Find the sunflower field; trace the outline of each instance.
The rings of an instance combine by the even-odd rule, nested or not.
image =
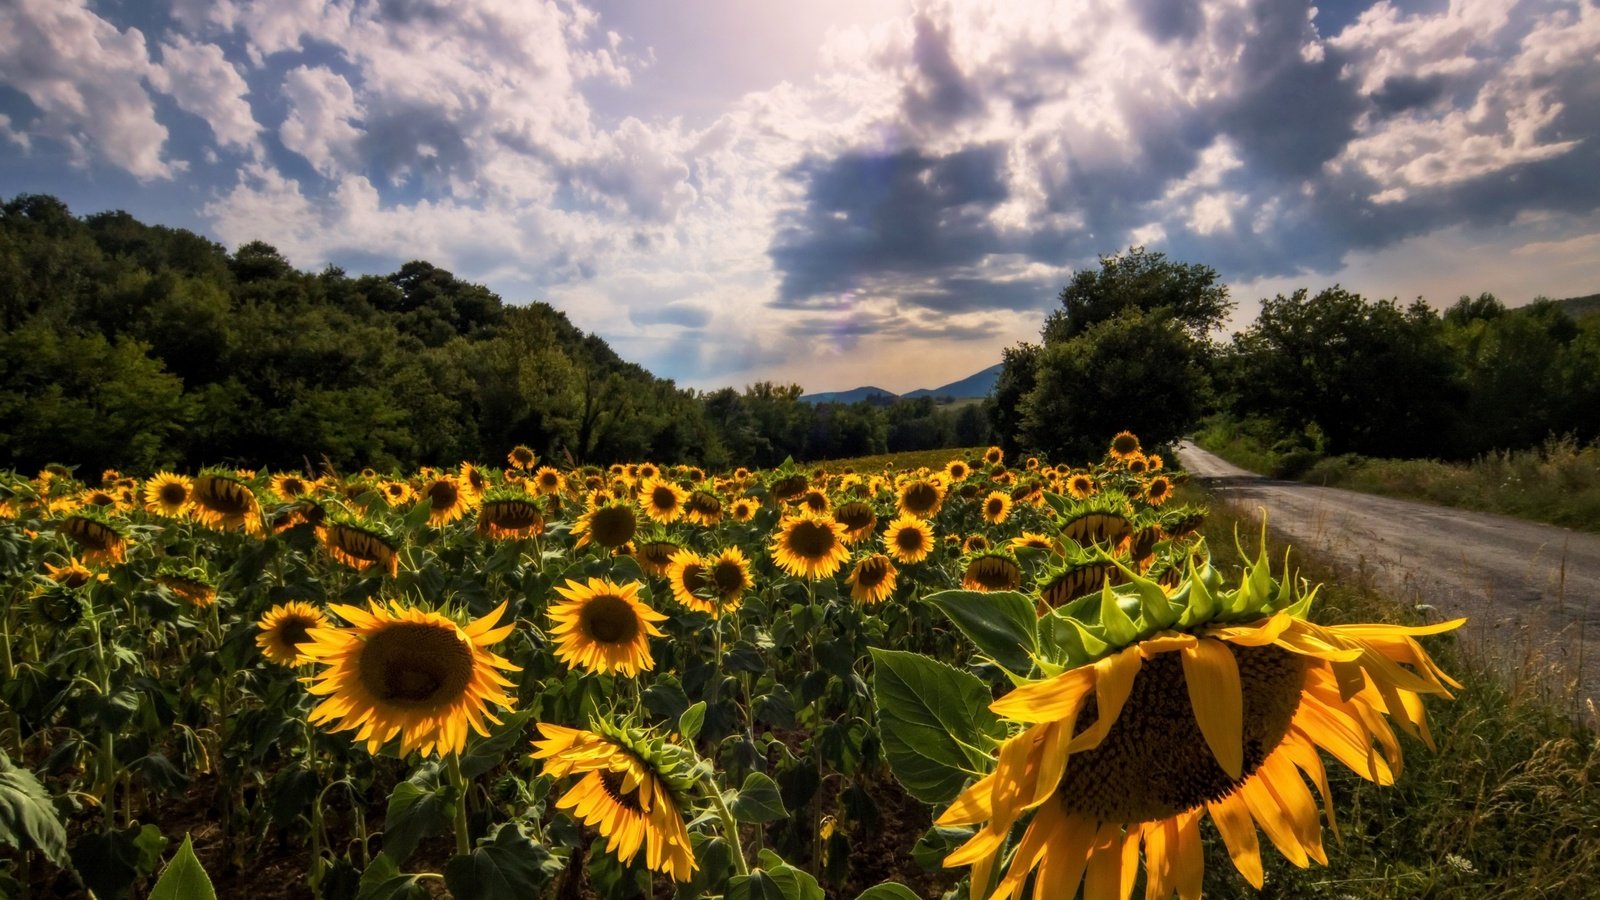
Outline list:
[[[1317,591],[1260,555],[1237,573],[1215,568],[1200,530],[1206,511],[1173,500],[1183,476],[1122,432],[1100,462],[1078,468],[1004,459],[1000,449],[951,453],[945,465],[859,471],[795,466],[719,473],[648,463],[584,469],[549,465],[521,446],[501,465],[399,473],[270,473],[235,470],[83,478],[54,465],[33,476],[0,473],[0,573],[4,586],[0,737],[0,895],[8,897],[309,897],[325,900],[423,898],[1027,898],[1200,896],[1219,857],[1259,889],[1267,844],[1294,866],[1328,862],[1323,833],[1334,833],[1327,762],[1384,785],[1400,772],[1399,733],[1430,743],[1422,700],[1456,687],[1416,640],[1460,626],[1318,625],[1306,618]]]

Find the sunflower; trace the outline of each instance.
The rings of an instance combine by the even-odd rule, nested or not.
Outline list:
[[[991,446],[984,452],[984,462],[990,465],[996,465],[1001,464],[1004,460],[1004,450],[998,446]]]
[[[707,588],[708,563],[702,556],[689,550],[679,550],[672,558],[666,574],[674,599],[689,609],[708,613],[715,613],[715,606],[698,595]]]
[[[542,534],[544,530],[544,518],[537,504],[522,491],[514,487],[505,487],[491,492],[483,500],[478,509],[477,534],[492,540],[505,540],[525,538]]]
[[[507,455],[508,462],[515,470],[522,471],[530,470],[537,463],[537,456],[533,450],[525,445],[518,444]]]
[[[109,513],[121,512],[122,506],[114,489],[102,488],[85,490],[78,498],[81,507],[100,510]]]
[[[968,535],[961,543],[962,551],[965,554],[978,553],[989,549],[992,545],[986,535],[980,533]]]
[[[95,513],[86,512],[67,516],[58,527],[60,532],[68,536],[78,547],[83,559],[90,562],[107,563],[119,563],[124,560],[127,542],[123,534],[110,521]]]
[[[995,491],[988,494],[984,501],[982,509],[982,515],[985,521],[991,524],[1001,524],[1009,515],[1013,505],[1013,499],[1005,492]]]
[[[631,541],[638,528],[637,515],[632,504],[622,501],[613,500],[593,505],[579,517],[571,531],[577,538],[575,547],[581,549],[592,542],[609,549],[620,547]]]
[[[845,539],[848,544],[856,544],[871,537],[876,526],[877,516],[871,505],[863,501],[852,501],[838,506],[834,511],[834,519],[846,527]]]
[[[419,493],[429,506],[428,524],[437,527],[442,526],[463,517],[471,504],[471,493],[455,476],[448,474],[438,474],[426,481],[423,485]]]
[[[804,474],[790,474],[773,481],[769,487],[769,493],[775,499],[781,502],[786,502],[802,495],[809,485],[809,481]]]
[[[1093,495],[1098,491],[1098,486],[1093,476],[1087,473],[1078,472],[1072,474],[1068,477],[1066,485],[1068,494],[1074,499],[1083,500]]]
[[[1143,499],[1152,506],[1160,506],[1170,499],[1172,491],[1172,482],[1165,476],[1155,476],[1146,483],[1143,493]]]
[[[722,550],[716,555],[705,559],[707,568],[706,581],[714,597],[717,609],[713,613],[738,606],[744,592],[753,587],[753,579],[750,570],[750,561],[738,546],[731,546]]]
[[[257,645],[268,660],[283,666],[292,667],[311,661],[310,657],[302,655],[300,648],[311,641],[310,630],[331,627],[331,623],[319,609],[305,601],[290,601],[273,607],[255,624],[260,633],[256,637]]]
[[[1138,437],[1126,430],[1115,435],[1110,443],[1109,454],[1115,460],[1124,460],[1140,452],[1141,447]]]
[[[820,514],[829,513],[833,507],[830,499],[824,490],[814,488],[808,490],[801,495],[798,501],[799,506],[810,512]]]
[[[647,575],[658,577],[665,576],[671,563],[672,557],[681,549],[679,545],[671,541],[663,539],[656,539],[640,542],[635,548],[634,557]]]
[[[1048,551],[1059,554],[1062,548],[1058,541],[1043,533],[1025,531],[1020,535],[1011,539],[1010,546],[1014,549],[1028,549]]]
[[[70,589],[78,588],[96,580],[103,582],[108,580],[106,573],[98,573],[86,566],[76,557],[68,559],[64,565],[58,567],[47,562],[44,563],[49,578],[57,584]]]
[[[535,492],[539,495],[560,495],[566,491],[566,477],[555,468],[548,466],[542,466],[532,475],[531,484]]]
[[[963,570],[962,584],[965,589],[985,592],[1015,590],[1021,585],[1022,571],[1016,560],[1008,551],[980,551],[971,557]]]
[[[193,487],[190,478],[165,471],[161,471],[149,479],[145,487],[144,496],[146,509],[152,513],[172,518],[183,516],[189,509]]]
[[[1164,467],[1164,462],[1162,457],[1158,454],[1147,454],[1147,460],[1149,471],[1161,471]]]
[[[847,579],[852,598],[865,605],[872,605],[882,602],[893,594],[896,586],[897,570],[888,556],[880,553],[877,553],[861,558],[852,569]]]
[[[682,517],[684,504],[688,493],[674,483],[652,476],[641,483],[638,499],[640,507],[651,520],[661,524],[669,524]]]
[[[514,624],[495,627],[506,610],[505,602],[489,614],[463,626],[444,614],[390,602],[386,608],[372,601],[367,609],[338,604],[329,608],[351,625],[345,628],[316,627],[308,630],[309,641],[296,645],[301,656],[327,667],[312,678],[307,691],[324,699],[309,714],[312,724],[332,724],[332,732],[358,729],[354,740],[365,742],[369,753],[376,755],[387,742],[399,735],[402,757],[416,750],[425,755],[458,753],[464,748],[469,727],[480,735],[488,735],[485,721],[500,724],[489,705],[510,709],[515,701],[504,689],[513,685],[500,672],[521,669],[487,649],[513,632]]]
[[[463,487],[477,497],[485,496],[491,487],[489,478],[484,471],[468,462],[463,461],[459,467],[459,480]]]
[[[644,850],[646,864],[651,870],[666,873],[678,882],[690,881],[697,866],[680,809],[693,779],[677,772],[683,754],[669,754],[660,740],[651,741],[630,730],[595,723],[595,731],[582,731],[540,722],[541,740],[534,741],[533,758],[544,762],[543,773],[557,779],[580,773],[583,777],[555,803],[558,809],[571,810],[587,825],[594,826],[607,841],[606,850],[627,866]]]
[[[729,517],[740,523],[749,522],[760,508],[759,501],[751,497],[740,497],[732,502],[729,509]]]
[[[384,480],[379,483],[378,488],[379,495],[387,506],[391,508],[404,505],[415,499],[415,493],[411,486],[404,481],[394,480]]]
[[[661,470],[653,463],[646,462],[641,463],[634,467],[631,476],[641,483],[660,476]]]
[[[333,559],[358,571],[364,571],[372,567],[380,568],[393,577],[398,572],[398,552],[393,541],[368,524],[351,521],[326,521],[316,528],[318,538]]]
[[[1141,453],[1136,453],[1123,460],[1123,465],[1129,473],[1137,476],[1145,473],[1148,469],[1148,462],[1146,457]]]
[[[901,488],[899,494],[899,512],[903,515],[912,515],[924,519],[931,519],[938,511],[944,499],[944,489],[937,483],[929,478],[908,480]]]
[[[216,530],[242,530],[248,534],[259,535],[263,529],[259,505],[254,494],[248,485],[234,476],[213,472],[201,474],[195,478],[192,496],[194,517],[207,527]]]
[[[971,468],[965,461],[959,460],[952,460],[945,465],[944,472],[947,479],[951,484],[957,483],[968,477],[971,472]]]
[[[1179,592],[1170,597],[1155,584],[1125,571],[1134,583],[1126,595],[1103,589],[1098,623],[1074,623],[1098,650],[1071,650],[1059,675],[1025,683],[990,705],[992,712],[1024,727],[1001,745],[995,770],[966,789],[936,821],[941,826],[982,825],[975,835],[944,861],[947,866],[972,866],[972,885],[990,886],[1012,826],[1033,813],[990,900],[1020,897],[1031,874],[1035,897],[1071,897],[1083,880],[1086,896],[1123,896],[1136,877],[1142,847],[1149,897],[1200,897],[1204,860],[1198,820],[1209,814],[1241,875],[1259,889],[1264,880],[1256,824],[1297,867],[1326,861],[1312,784],[1327,805],[1331,798],[1319,748],[1376,784],[1390,784],[1401,765],[1400,747],[1386,716],[1431,747],[1421,702],[1422,695],[1450,696],[1446,685],[1455,686],[1414,639],[1459,628],[1463,620],[1422,627],[1383,625],[1320,626],[1305,620],[1313,596],[1272,582],[1264,550],[1235,592],[1220,591],[1220,577],[1194,571]],[[1138,618],[1125,612],[1118,597],[1138,599]]]
[[[270,488],[277,497],[286,502],[292,502],[305,495],[312,492],[315,487],[315,483],[295,474],[289,473],[285,473],[272,476],[270,482]]]
[[[884,543],[893,559],[902,564],[913,564],[923,561],[936,547],[932,528],[926,521],[912,515],[902,515],[890,523],[883,537]]]
[[[200,572],[194,570],[178,571],[164,567],[155,574],[152,580],[197,608],[206,608],[215,603],[217,598],[217,588],[201,576]]]
[[[555,652],[557,659],[569,665],[600,673],[614,672],[630,678],[655,668],[647,638],[664,636],[654,624],[668,618],[653,610],[638,598],[640,582],[622,584],[591,577],[586,585],[570,579],[556,590],[566,601],[549,607],[548,615],[554,626],[549,630],[557,645]]]
[[[691,523],[703,526],[713,526],[721,522],[724,512],[722,501],[714,492],[702,489],[698,489],[689,493],[684,502],[684,513]]]
[[[779,532],[771,544],[772,557],[775,564],[792,576],[812,580],[831,577],[850,555],[845,542],[845,527],[826,514],[800,513],[784,517],[778,525]]]

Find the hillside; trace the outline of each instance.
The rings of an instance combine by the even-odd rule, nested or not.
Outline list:
[[[1600,315],[1600,293],[1583,296],[1563,299],[1555,302],[1575,320],[1582,320],[1591,316]]]
[[[897,399],[916,399],[926,397],[944,400],[980,400],[992,393],[1003,364],[997,364],[970,376],[935,388],[920,388],[901,395],[873,386],[864,386],[845,391],[815,393],[802,395],[800,399],[812,403],[855,403],[867,401],[887,402]]]

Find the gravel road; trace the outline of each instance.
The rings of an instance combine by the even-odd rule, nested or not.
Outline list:
[[[1369,575],[1376,586],[1405,602],[1432,605],[1442,617],[1470,616],[1462,641],[1514,674],[1551,669],[1567,684],[1576,684],[1580,698],[1600,703],[1600,535],[1496,515],[1261,477],[1186,442],[1180,445],[1177,454],[1185,469],[1212,488],[1223,501],[1241,506],[1255,516],[1264,507],[1271,527],[1288,537],[1296,546],[1320,551],[1356,576]]]

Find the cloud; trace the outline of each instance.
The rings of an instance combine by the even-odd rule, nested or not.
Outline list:
[[[0,7],[0,71],[5,83],[25,95],[39,112],[24,128],[29,135],[56,140],[67,146],[75,165],[86,166],[100,158],[144,180],[169,178],[185,166],[163,156],[168,131],[156,118],[155,107],[144,83],[153,73],[143,33],[136,28],[120,29],[74,0],[12,0]]]
[[[181,108],[205,120],[219,144],[242,149],[254,146],[261,127],[254,118],[247,96],[249,87],[236,68],[229,62],[218,45],[193,41],[181,34],[174,34],[161,44],[161,64],[153,70],[151,80],[156,89],[171,95]]]
[[[283,79],[282,92],[290,111],[278,130],[279,137],[285,147],[305,158],[322,175],[331,178],[344,171],[361,169],[364,164],[358,150],[364,133],[356,124],[363,116],[351,86],[343,77],[327,68],[300,66],[288,71]]]

